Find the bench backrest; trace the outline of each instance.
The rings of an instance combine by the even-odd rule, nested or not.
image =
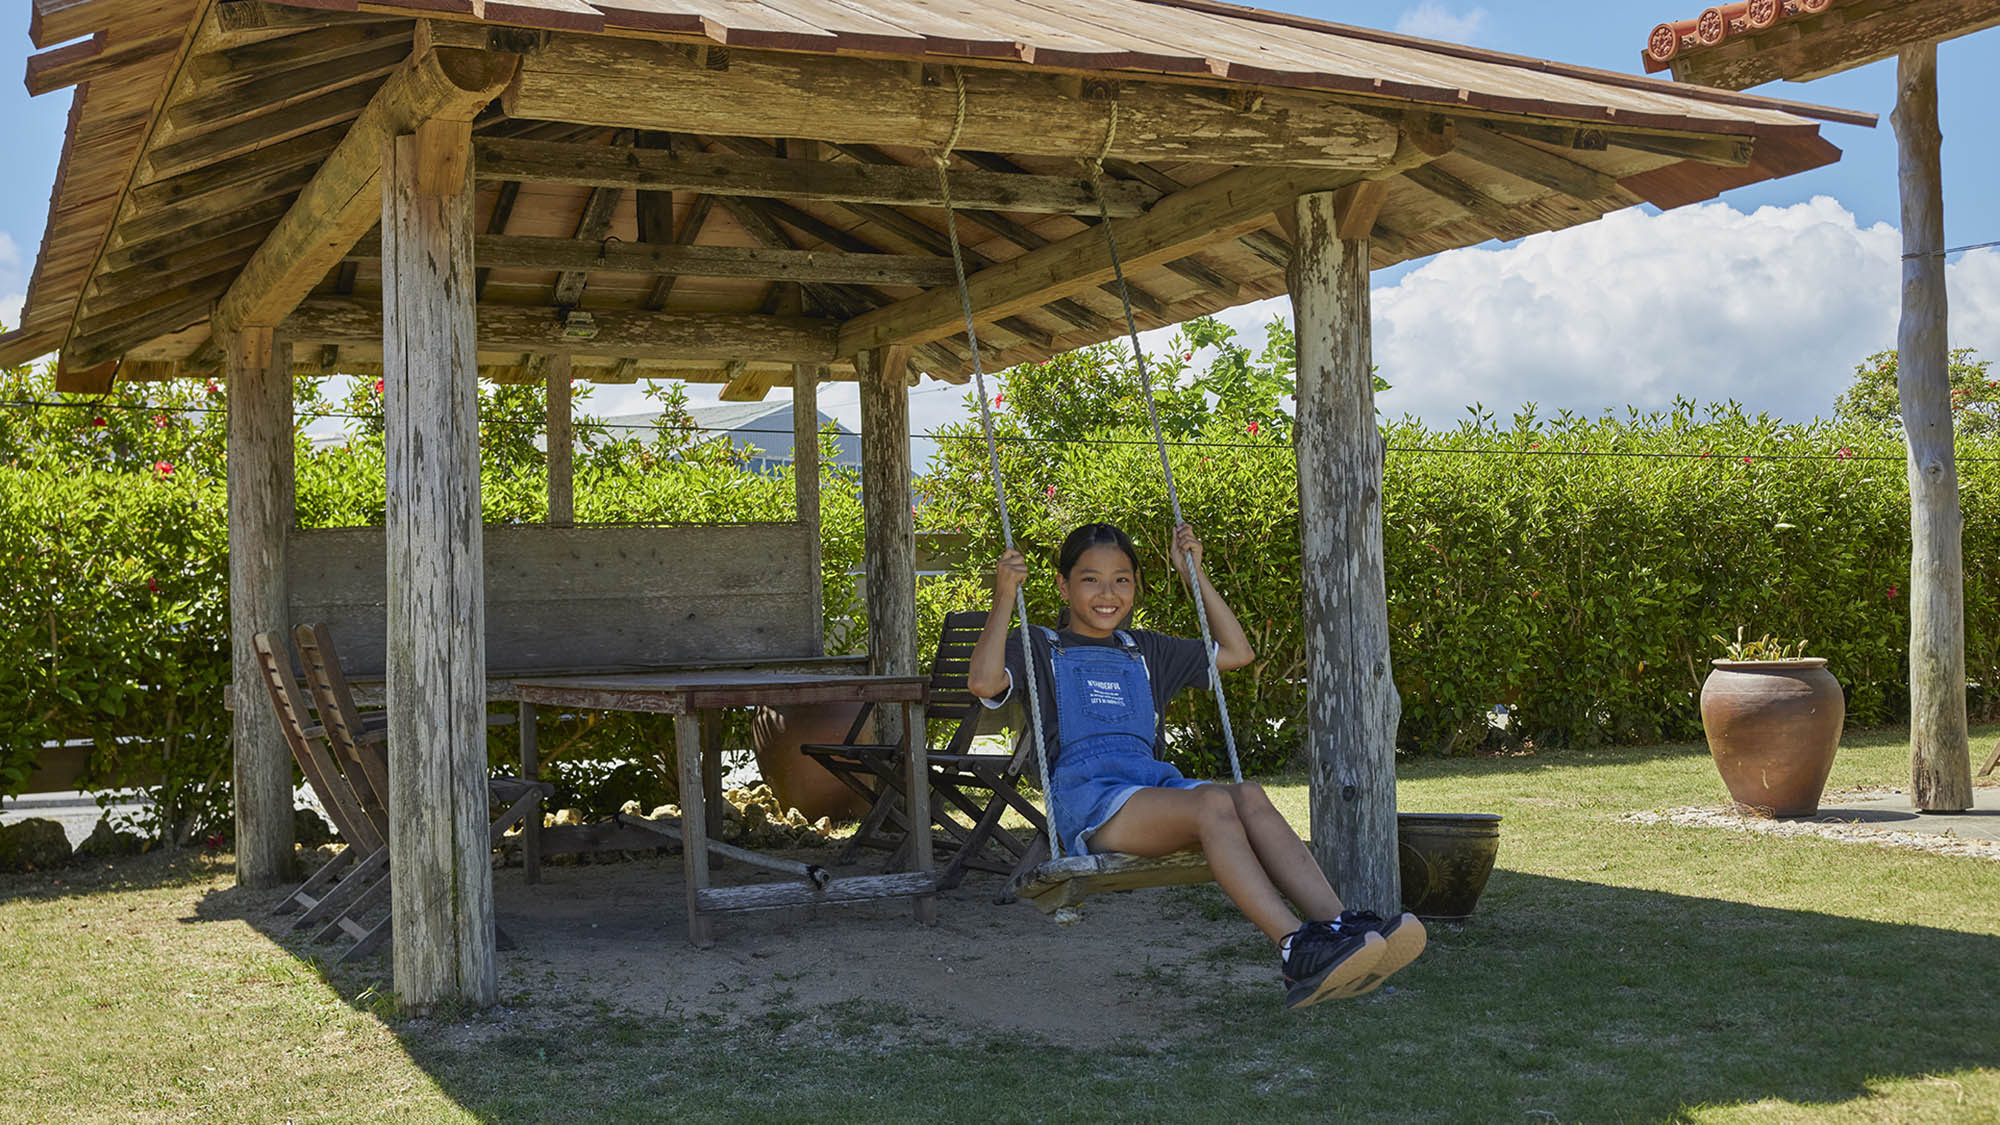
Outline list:
[[[488,526],[484,538],[487,667],[494,672],[646,667],[723,660],[817,656],[822,652],[813,528],[797,523],[590,528]],[[381,677],[386,665],[386,538],[382,527],[293,531],[288,540],[287,580],[291,622],[327,622],[340,641],[342,669],[350,679]]]

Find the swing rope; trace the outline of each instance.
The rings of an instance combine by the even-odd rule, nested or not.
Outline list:
[[[1103,165],[1112,147],[1118,123],[1120,103],[1115,98],[1110,101],[1109,121],[1103,147],[1089,163],[1092,191],[1099,205],[1100,226],[1105,236],[1152,431],[1162,467],[1175,529],[1184,523],[1169,457],[1158,415],[1145,356],[1139,340],[1128,283],[1122,267],[1113,227],[1102,191]],[[1186,575],[1195,603],[1212,691],[1216,700],[1233,780],[1241,785],[1243,778],[1226,699],[1216,659],[1216,652],[1193,551],[1185,553]]]
[[[1013,551],[1014,541],[995,433],[960,242],[958,237],[948,172],[951,154],[963,132],[968,98],[961,71],[952,68],[958,94],[954,126],[945,147],[933,156],[940,182],[948,236],[966,328],[982,422],[1005,548]],[[1052,860],[1063,858],[1060,836],[1054,829],[1053,797],[1042,717],[1043,713],[1034,668],[1032,637],[1024,589],[1017,589],[1015,598],[1024,657],[1032,736],[1050,829],[1047,835]]]

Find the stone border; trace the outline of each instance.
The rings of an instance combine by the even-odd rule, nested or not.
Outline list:
[[[2000,862],[2000,843],[1960,837],[1946,833],[1919,833],[1879,828],[1856,822],[1833,820],[1778,820],[1744,815],[1714,807],[1688,807],[1657,811],[1634,811],[1617,818],[1624,823],[1652,825],[1667,824],[1679,827],[1732,829],[1785,837],[1815,836],[1850,843],[1860,843],[1942,855],[1967,856]]]

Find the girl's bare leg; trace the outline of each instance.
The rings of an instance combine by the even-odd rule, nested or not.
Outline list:
[[[1095,848],[1143,856],[1160,856],[1198,844],[1202,848],[1217,884],[1253,923],[1277,944],[1301,925],[1273,882],[1238,813],[1237,800],[1229,787],[1208,785],[1195,789],[1145,788],[1136,793],[1092,838]]]
[[[1344,906],[1298,833],[1271,802],[1261,786],[1253,782],[1214,786],[1230,791],[1241,823],[1262,867],[1271,882],[1309,919],[1332,920],[1342,912]]]

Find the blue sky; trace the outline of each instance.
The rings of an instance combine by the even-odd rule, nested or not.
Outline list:
[[[1809,84],[1773,84],[1759,93],[1876,112],[1884,118],[1876,130],[1829,124],[1821,131],[1846,154],[1832,167],[1730,193],[1720,201],[1661,215],[1640,207],[1576,230],[1456,252],[1375,276],[1376,359],[1396,389],[1383,396],[1383,409],[1447,422],[1475,400],[1505,415],[1525,401],[1582,410],[1664,405],[1676,394],[1737,400],[1794,419],[1827,412],[1855,362],[1894,341],[1898,212],[1895,143],[1887,118],[1894,96],[1894,62],[1887,61]],[[1697,13],[1699,0],[1560,4],[1507,0],[1369,4],[1278,0],[1272,5],[1308,15],[1626,72],[1639,71],[1639,50],[1654,23]],[[1945,44],[1939,49],[1948,246],[2000,240],[2000,165],[1982,108],[2000,103],[2000,29]],[[0,136],[14,170],[0,182],[0,318],[13,322],[39,243],[67,114],[68,91],[31,100],[17,82],[0,89]],[[1954,341],[2000,358],[2000,253],[1982,251],[1951,258]],[[957,414],[961,392],[941,388],[918,395],[913,414],[919,429]],[[22,4],[0,29],[18,69],[31,51]],[[590,406],[605,413],[645,408],[635,388],[601,388]],[[1268,303],[1239,310],[1228,319],[1249,330],[1284,307]],[[836,416],[855,414],[851,388],[828,388],[821,401]]]

